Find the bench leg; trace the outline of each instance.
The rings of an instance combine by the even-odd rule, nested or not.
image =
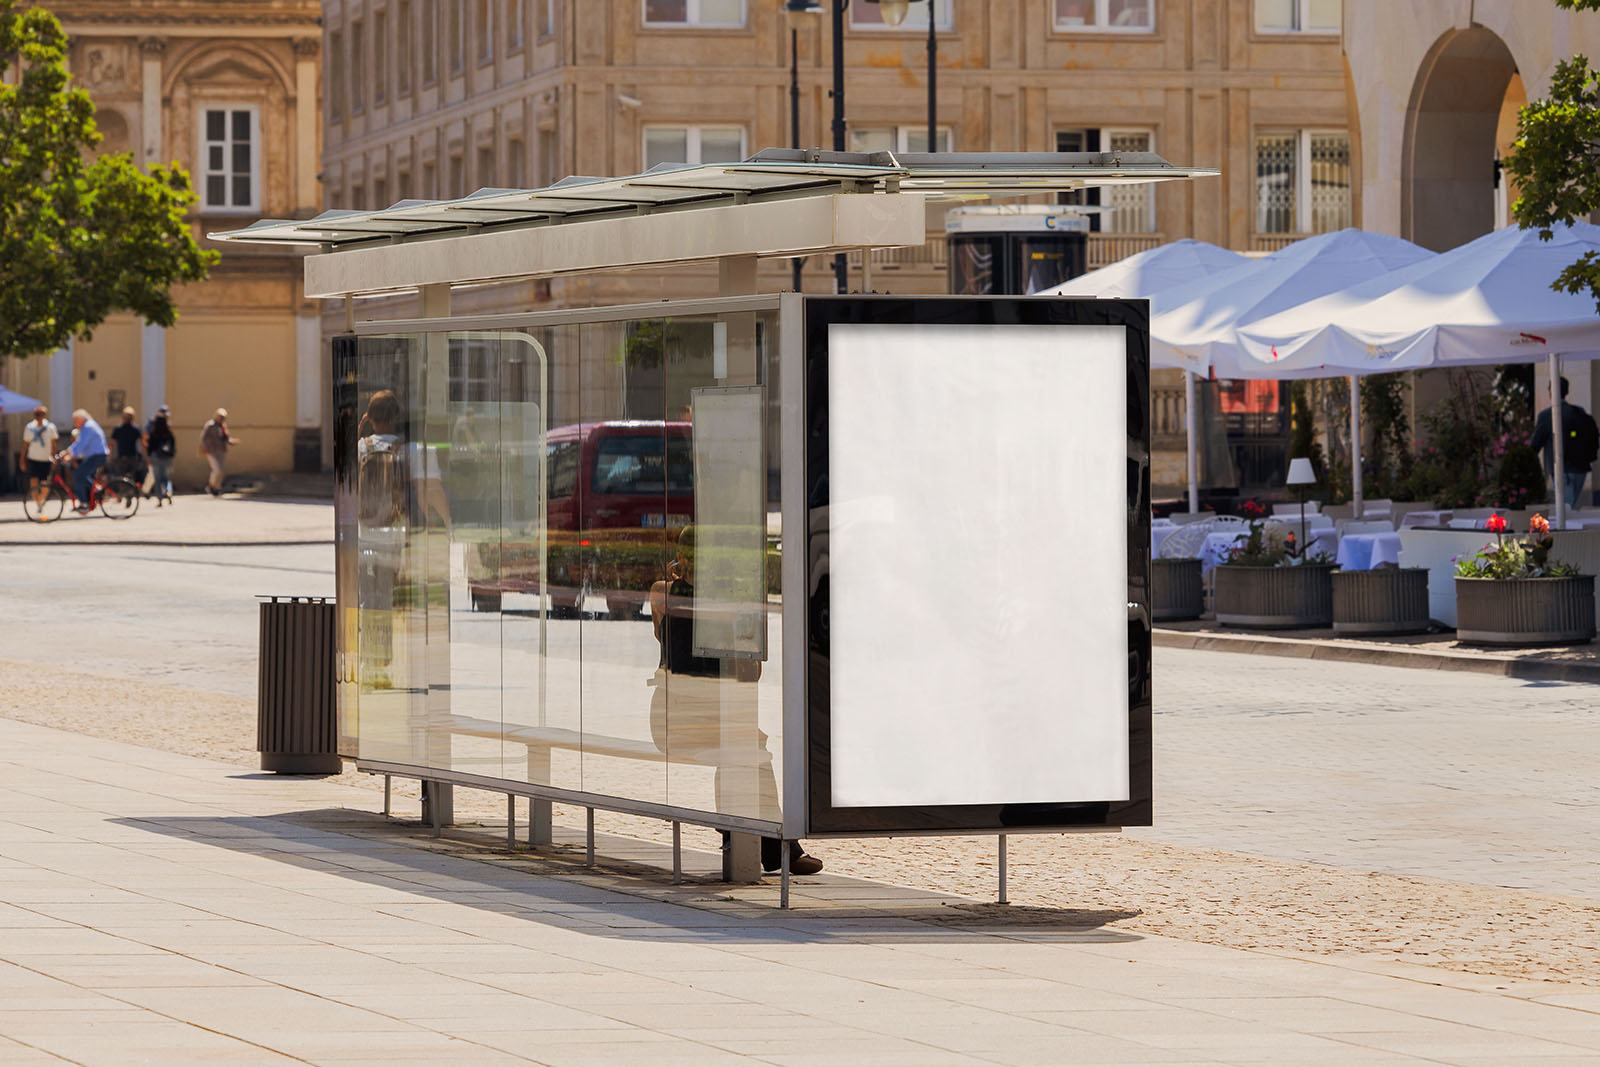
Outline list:
[[[506,797],[507,809],[507,829],[506,833],[507,851],[512,853],[516,852],[515,839],[515,831],[516,811],[514,795],[508,793]]]
[[[788,909],[790,905],[790,843],[785,840],[780,840],[781,857],[780,862],[780,909]]]
[[[674,885],[682,883],[681,846],[681,824],[677,822],[672,822],[672,880]]]
[[[391,776],[386,774],[384,777],[384,790],[383,813],[385,818],[389,817],[391,813],[391,792],[392,780]]]
[[[761,839],[759,835],[739,832],[730,832],[727,839],[727,846],[723,854],[723,881],[750,884],[759,883],[761,879]]]
[[[530,798],[528,837],[528,847],[532,849],[538,846],[547,846],[553,843],[553,823],[552,802],[538,798]]]
[[[587,842],[586,865],[592,867],[595,863],[595,809],[591,807],[586,809],[587,813]]]
[[[424,780],[422,784],[422,821],[434,828],[434,836],[441,836],[442,826],[453,824],[453,785],[436,781]]]

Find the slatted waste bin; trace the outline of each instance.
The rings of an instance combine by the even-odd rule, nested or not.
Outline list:
[[[258,693],[258,744],[261,770],[289,774],[339,774],[343,766],[336,749],[335,662],[336,651],[335,602],[331,597],[268,596],[260,603],[260,651]]]

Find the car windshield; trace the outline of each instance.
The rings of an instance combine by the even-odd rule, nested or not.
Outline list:
[[[684,438],[664,438],[660,436],[613,436],[602,437],[597,446],[592,485],[597,494],[640,494],[670,492],[691,492],[693,487],[693,472],[688,440]]]

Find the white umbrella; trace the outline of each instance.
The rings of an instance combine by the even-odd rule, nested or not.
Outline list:
[[[1564,268],[1586,253],[1600,253],[1600,227],[1585,222],[1554,227],[1551,241],[1542,241],[1537,232],[1507,226],[1420,264],[1373,279],[1346,292],[1253,324],[1240,331],[1240,342],[1257,361],[1266,349],[1269,363],[1345,368],[1345,373],[1367,373],[1381,370],[1550,361],[1552,383],[1559,381],[1561,353],[1579,353],[1593,359],[1600,348],[1600,318],[1590,295],[1556,292],[1549,287]],[[1561,448],[1555,448],[1555,519],[1558,529],[1565,524],[1565,502],[1560,488],[1565,466]],[[1552,402],[1553,436],[1562,440],[1561,404]]]
[[[1186,284],[1213,277],[1252,263],[1251,258],[1209,243],[1192,239],[1180,239],[1133,255],[1044,291],[1041,295],[1150,299],[1153,311],[1162,309],[1162,293]],[[1198,512],[1195,374],[1206,369],[1180,359],[1162,363],[1152,351],[1152,365],[1185,370],[1188,499],[1190,513]]]
[[[8,415],[26,413],[30,413],[40,405],[40,401],[13,391],[0,385],[0,415]]]
[[[1244,266],[1162,293],[1162,309],[1151,318],[1152,361],[1197,360],[1223,377],[1289,377],[1284,371],[1268,372],[1261,362],[1248,360],[1238,342],[1238,332],[1250,324],[1380,275],[1433,257],[1434,253],[1401,239],[1350,228],[1305,239]],[[1304,376],[1327,376],[1325,372]]]

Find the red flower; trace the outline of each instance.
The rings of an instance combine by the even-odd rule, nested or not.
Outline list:
[[[1530,518],[1530,533],[1547,534],[1550,528],[1548,521],[1544,516],[1536,514]]]
[[[1490,517],[1486,523],[1486,529],[1490,532],[1500,533],[1506,530],[1507,526],[1506,519],[1502,516],[1497,514]]]

